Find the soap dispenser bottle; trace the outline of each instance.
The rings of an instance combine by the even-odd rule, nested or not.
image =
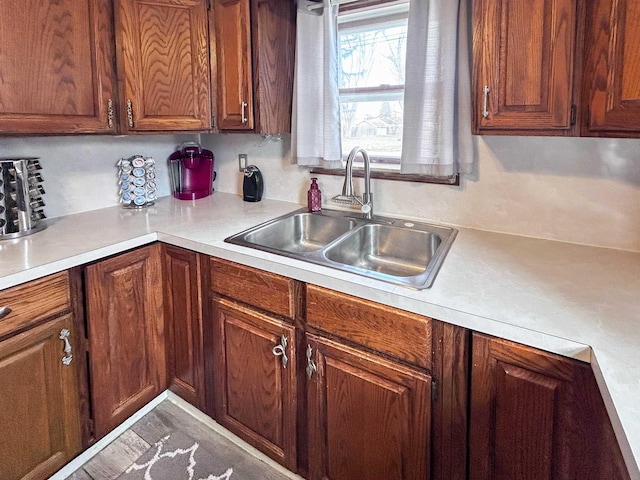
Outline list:
[[[318,186],[317,182],[317,178],[311,178],[311,182],[312,182],[308,191],[308,210],[311,212],[316,212],[321,211],[322,207],[322,201],[321,192]]]

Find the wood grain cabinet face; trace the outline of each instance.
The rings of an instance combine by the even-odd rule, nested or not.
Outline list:
[[[216,298],[212,300],[212,320],[215,326],[213,347],[215,363],[207,370],[213,378],[213,394],[215,418],[221,424],[275,460],[291,470],[296,471],[296,440],[297,424],[296,399],[297,395],[296,378],[297,360],[295,327],[273,317],[261,313],[226,299]]]
[[[538,0],[534,1],[478,0],[474,2],[473,67],[474,71],[473,116],[474,133],[490,133],[563,135],[576,134],[572,119],[572,112],[574,85],[574,64],[577,23],[577,0]]]
[[[214,0],[210,15],[210,28],[214,37],[217,68],[212,74],[212,81],[217,92],[218,129],[222,131],[251,131],[255,133],[268,134],[290,132],[295,46],[295,3],[281,0]]]
[[[0,71],[0,133],[115,133],[116,125],[112,113],[117,104],[114,88],[112,5],[110,0],[62,0],[54,2],[43,2],[36,0],[3,0],[0,4],[0,50],[2,54]]]
[[[584,102],[589,108],[589,115],[584,118],[584,135],[607,136],[640,136],[640,3],[633,0],[599,0],[587,2],[587,26],[586,37],[587,53],[585,64]]]
[[[120,88],[120,112],[123,132],[168,131],[203,131],[211,128],[211,116],[209,64],[209,40],[207,22],[207,0],[117,0],[115,16],[119,84]]]
[[[430,477],[431,376],[403,367],[380,358],[308,333],[307,337],[317,369],[308,386],[309,460],[310,480],[349,480],[359,478],[382,478],[390,480],[426,479]]]
[[[156,244],[119,255],[86,267],[85,274],[91,386],[91,394],[96,438],[103,436],[159,394],[166,389],[164,325],[162,295],[160,246]]]
[[[469,453],[469,478],[500,480],[526,479],[545,480],[581,479],[586,480],[629,478],[590,367],[586,364],[499,339],[473,334],[470,408]]]
[[[166,335],[167,381],[169,389],[199,409],[204,409],[204,375],[201,286],[199,269],[201,260],[197,253],[163,244],[164,280],[164,295]]]

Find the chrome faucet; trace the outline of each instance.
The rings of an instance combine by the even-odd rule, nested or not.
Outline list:
[[[334,196],[332,200],[337,203],[354,205],[359,203],[364,218],[369,219],[373,218],[373,210],[372,195],[370,185],[370,161],[368,153],[363,147],[356,146],[352,149],[347,158],[346,166],[345,179],[341,195]],[[353,160],[358,153],[361,153],[364,161],[364,168],[365,190],[361,198],[355,194],[353,183]]]

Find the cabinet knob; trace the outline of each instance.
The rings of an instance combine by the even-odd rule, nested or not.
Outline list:
[[[73,358],[72,351],[72,347],[69,341],[70,331],[66,328],[61,330],[59,337],[64,343],[64,349],[65,355],[62,359],[62,363],[67,366],[72,362]]]
[[[0,319],[2,319],[9,315],[12,311],[11,308],[7,307],[8,306],[3,306],[1,307],[0,308]]]
[[[288,358],[286,354],[286,349],[288,342],[287,338],[282,334],[280,344],[276,346],[272,349],[272,353],[276,356],[282,356],[282,360],[283,368],[286,368],[288,362]]]
[[[490,89],[488,85],[485,85],[483,88],[484,98],[484,102],[482,115],[485,119],[489,116],[488,105],[488,100]]]
[[[129,99],[127,99],[126,105],[128,124],[129,128],[134,128],[133,111],[132,101]]]
[[[311,357],[312,357],[312,349],[310,345],[308,345],[307,348],[306,355],[307,359],[307,363],[306,372],[309,379],[309,381],[312,377],[314,372],[317,372],[317,368],[314,362]]]

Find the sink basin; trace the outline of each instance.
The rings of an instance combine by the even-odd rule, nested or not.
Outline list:
[[[247,233],[244,237],[244,241],[265,247],[294,253],[315,251],[320,249],[349,230],[356,226],[356,221],[345,217],[335,217],[319,215],[308,213],[298,213],[291,216],[282,217],[257,228]]]
[[[335,243],[326,250],[325,255],[329,260],[361,269],[368,270],[396,277],[408,277],[423,274],[442,241],[440,236],[434,233],[378,224],[369,224],[361,227],[352,234]]]
[[[425,289],[431,286],[457,233],[456,229],[434,225],[378,216],[373,219],[356,218],[349,212],[330,210],[312,213],[302,209],[259,225],[227,238],[225,242],[253,248],[352,273],[415,289]]]

